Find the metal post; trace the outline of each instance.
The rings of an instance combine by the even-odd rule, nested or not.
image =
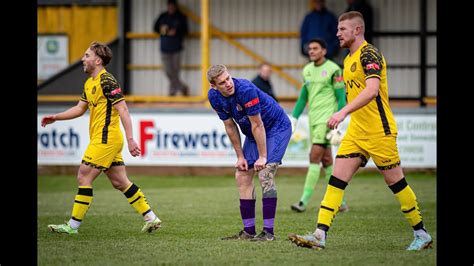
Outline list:
[[[119,63],[117,76],[119,81],[122,85],[122,89],[125,95],[131,93],[129,86],[129,73],[127,70],[127,66],[130,62],[129,41],[126,37],[126,33],[130,30],[130,0],[118,0],[119,19],[118,28],[119,50],[118,61]]]
[[[426,79],[427,75],[426,76],[427,68],[427,0],[420,0],[420,96],[419,100],[422,107],[426,106],[425,100],[424,100],[427,95],[427,83]]]
[[[200,41],[201,45],[201,81],[202,97],[205,99],[207,96],[207,91],[209,87],[209,83],[207,79],[207,70],[209,67],[209,39],[210,35],[209,30],[209,0],[201,0],[201,37]]]

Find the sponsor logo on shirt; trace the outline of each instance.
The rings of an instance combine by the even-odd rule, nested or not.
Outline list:
[[[368,64],[366,67],[367,70],[373,69],[375,70],[379,70],[380,68],[380,66],[376,63],[370,63],[372,64]]]
[[[96,90],[96,87],[94,86],[91,93],[94,94],[95,94]]]
[[[327,71],[325,70],[324,69],[321,73],[322,78],[323,77],[326,77],[327,75]]]
[[[238,111],[242,111],[244,109],[238,104],[237,103],[236,108]]]
[[[112,96],[121,92],[121,88],[119,88],[112,90],[111,93]]]
[[[259,97],[255,98],[248,102],[244,104],[245,108],[249,108],[259,103],[259,98],[257,98]]]

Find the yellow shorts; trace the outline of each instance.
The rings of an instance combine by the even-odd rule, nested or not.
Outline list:
[[[344,137],[337,152],[336,158],[349,158],[360,157],[362,160],[361,167],[365,166],[371,156],[375,164],[380,170],[388,170],[396,167],[400,165],[400,160],[396,140],[396,136],[390,135],[369,139],[354,139],[348,136]]]
[[[87,148],[82,159],[82,163],[93,167],[102,170],[106,170],[112,166],[124,165],[122,156],[122,152],[123,142],[119,142],[117,143],[109,144],[95,143],[90,143]]]

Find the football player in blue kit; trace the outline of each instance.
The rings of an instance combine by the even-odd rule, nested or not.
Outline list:
[[[240,196],[240,211],[244,228],[235,235],[222,238],[223,240],[236,239],[256,241],[274,241],[274,221],[277,203],[277,189],[275,183],[275,175],[284,155],[291,136],[291,123],[284,109],[271,97],[256,87],[251,81],[244,79],[232,78],[227,69],[224,65],[213,65],[208,69],[207,76],[212,88],[208,90],[208,97],[210,104],[224,124],[226,132],[232,144],[237,156],[235,177]],[[256,195],[252,177],[257,171],[262,191],[263,231],[257,235],[255,229],[255,209]],[[243,147],[238,127],[245,136]]]

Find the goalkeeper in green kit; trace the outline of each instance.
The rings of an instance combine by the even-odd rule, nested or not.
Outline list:
[[[291,209],[297,212],[304,212],[314,192],[321,170],[321,163],[323,167],[326,179],[328,180],[332,173],[333,167],[333,158],[331,149],[331,145],[338,145],[342,138],[341,133],[337,130],[332,130],[327,127],[327,123],[332,114],[343,108],[346,104],[346,100],[344,82],[341,68],[334,62],[326,58],[326,44],[324,40],[320,39],[313,39],[309,41],[308,52],[311,62],[304,67],[302,72],[304,83],[294,109],[290,118],[292,125],[293,133],[295,129],[297,121],[308,102],[308,110],[311,143],[310,162],[304,185],[303,193],[298,203],[291,205]],[[349,210],[344,199],[338,211],[343,212]]]

